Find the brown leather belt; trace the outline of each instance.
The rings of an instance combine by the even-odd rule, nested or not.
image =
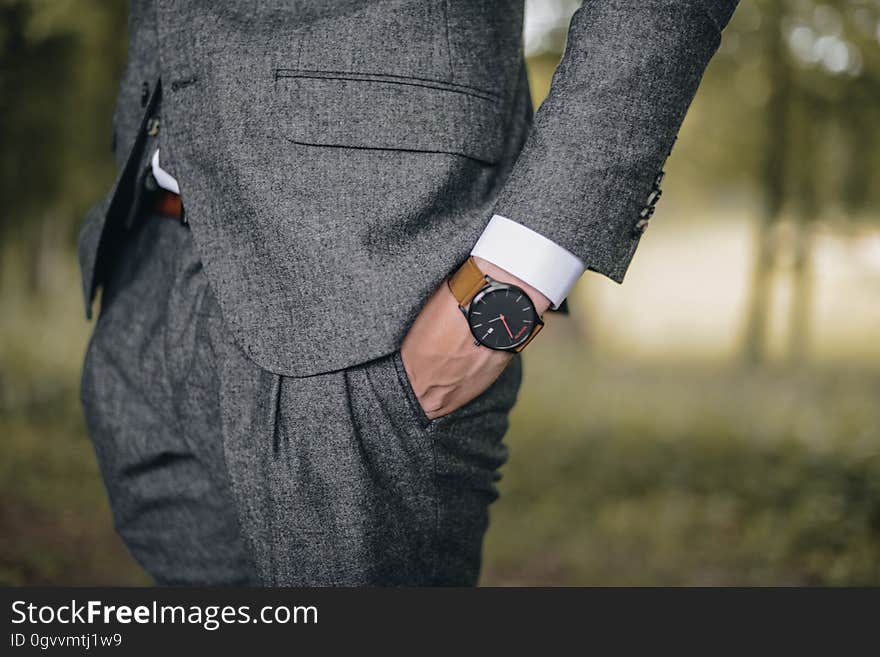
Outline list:
[[[153,201],[153,210],[158,214],[172,218],[182,220],[183,214],[183,208],[181,196],[172,192],[160,188],[155,194]]]

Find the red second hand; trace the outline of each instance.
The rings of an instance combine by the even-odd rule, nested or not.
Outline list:
[[[500,318],[504,325],[510,337],[513,338],[513,335],[507,324],[503,314],[500,314]]]

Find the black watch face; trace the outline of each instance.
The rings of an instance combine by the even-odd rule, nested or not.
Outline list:
[[[499,350],[510,350],[520,345],[528,339],[538,321],[537,313],[528,295],[514,285],[499,289],[491,288],[477,295],[471,303],[468,314],[468,320],[474,337],[484,346]]]

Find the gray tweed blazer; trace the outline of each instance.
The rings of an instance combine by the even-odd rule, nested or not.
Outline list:
[[[652,191],[706,67],[735,8],[737,0],[586,0],[571,22],[565,55],[555,74],[549,96],[533,118],[522,48],[523,0],[131,0],[129,58],[122,77],[114,121],[114,146],[120,174],[109,194],[86,217],[79,244],[86,306],[90,307],[106,264],[120,244],[140,188],[138,180],[155,145],[161,147],[163,167],[178,179],[195,242],[228,326],[245,352],[262,367],[280,374],[304,376],[351,366],[395,351],[426,298],[466,257],[493,212],[505,215],[543,234],[578,255],[590,269],[622,282],[650,210]]]

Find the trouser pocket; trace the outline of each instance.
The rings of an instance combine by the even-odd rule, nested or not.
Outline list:
[[[488,507],[498,496],[499,469],[507,459],[507,449],[502,440],[508,428],[509,414],[516,401],[522,378],[521,356],[517,354],[498,378],[488,389],[460,408],[432,421],[425,414],[408,379],[399,351],[353,369],[349,374],[356,377],[363,376],[379,405],[373,412],[383,416],[395,428],[394,435],[373,444],[375,461],[394,459],[416,468],[430,468],[429,472],[408,474],[412,481],[419,480],[432,497],[433,548],[436,552],[433,581],[446,584],[475,584],[479,575],[483,537],[488,525]],[[401,480],[388,482],[400,490]],[[400,454],[409,454],[411,458],[401,458]]]
[[[376,362],[387,360],[393,365],[397,386],[410,409],[414,422],[427,432],[432,433],[435,429],[450,425],[461,419],[493,412],[500,412],[506,415],[515,404],[522,377],[521,355],[517,353],[502,373],[488,388],[461,407],[440,417],[432,419],[428,417],[421,405],[410,381],[403,362],[400,349],[390,355]]]
[[[411,435],[414,440],[426,444],[435,455],[435,467],[449,474],[465,474],[469,472],[493,472],[505,461],[506,449],[500,444],[508,428],[508,416],[517,399],[522,379],[522,364],[520,354],[516,354],[502,373],[485,391],[458,409],[435,419],[429,418],[424,411],[410,382],[399,350],[356,368],[364,371],[372,389],[390,420],[401,433]]]

